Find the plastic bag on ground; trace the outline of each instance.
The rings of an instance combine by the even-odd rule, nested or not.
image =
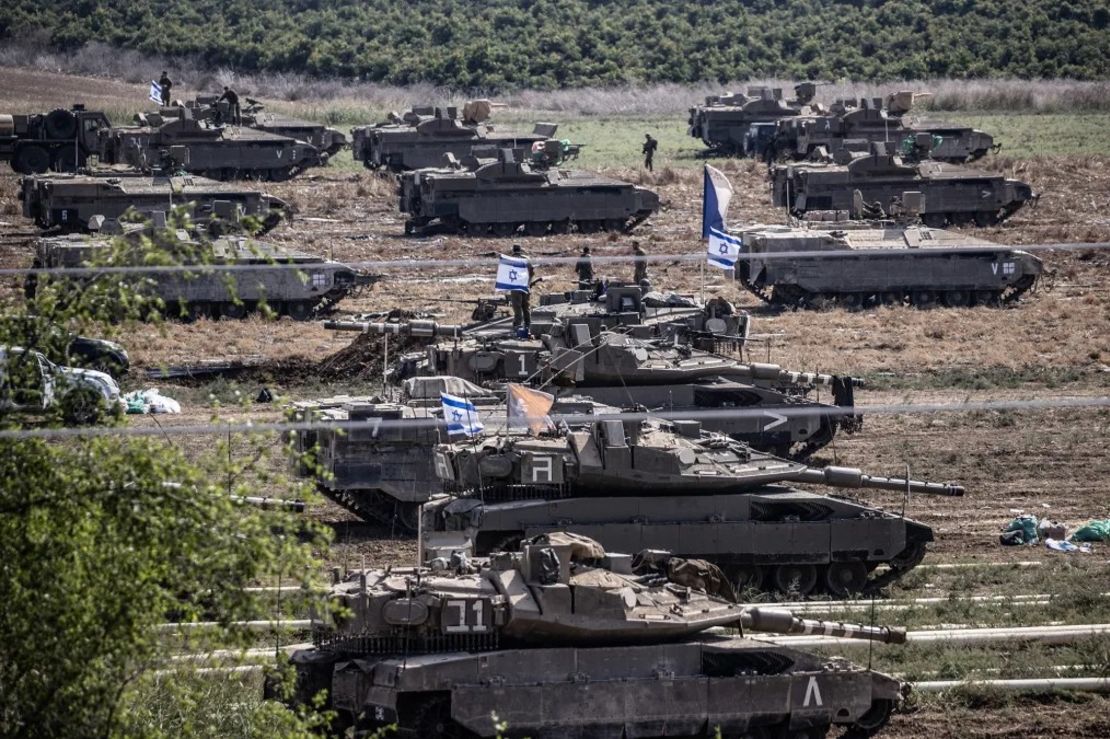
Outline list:
[[[1110,542],[1110,519],[1105,519],[1101,520],[1092,520],[1085,525],[1080,527],[1074,532],[1070,538],[1071,541],[1086,542]]]
[[[127,393],[123,398],[129,414],[178,414],[182,411],[180,404],[175,400],[167,396],[162,395],[155,387],[151,389]]]
[[[1029,513],[1013,519],[1004,529],[1000,539],[1000,543],[1006,545],[1032,544],[1038,541],[1037,527],[1038,519]]]

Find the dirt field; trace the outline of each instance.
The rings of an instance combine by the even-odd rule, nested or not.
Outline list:
[[[846,312],[770,312],[752,296],[717,274],[707,274],[706,295],[721,295],[754,312],[756,332],[776,335],[771,347],[755,349],[757,360],[771,359],[793,369],[846,373],[866,378],[869,386],[856,394],[860,405],[1110,396],[1110,250],[1041,254],[1053,276],[1051,290],[1042,289],[1011,308],[917,311],[907,308]],[[937,530],[929,562],[1040,560],[1048,572],[1073,572],[1078,565],[1095,587],[1110,590],[1109,546],[1098,547],[1095,555],[1059,555],[1038,547],[1001,548],[997,530],[1019,510],[1050,516],[1075,527],[1090,519],[1110,517],[1110,409],[868,416],[860,434],[840,437],[821,454],[821,460],[860,467],[877,474],[900,475],[908,462],[915,477],[965,484],[968,496],[956,499],[913,498],[906,512]],[[402,308],[435,313],[441,321],[463,320],[470,308],[441,298],[469,299],[490,295],[493,275],[488,258],[512,242],[454,237],[404,238],[391,180],[366,172],[329,168],[266,189],[296,204],[297,218],[272,232],[270,241],[350,262],[479,257],[485,261],[461,268],[391,270],[373,289],[342,304],[344,313]],[[252,398],[263,382],[287,399],[374,388],[364,379],[324,383],[316,377],[316,362],[349,344],[352,335],[325,331],[319,324],[253,320],[125,327],[124,339],[136,368],[125,389],[148,385],[142,370],[204,358],[265,360],[264,370],[244,380],[220,380],[199,387],[156,383],[186,406],[182,416],[158,421],[164,425],[204,422],[213,414],[213,397],[227,405],[237,393]],[[1040,204],[981,234],[1007,244],[1110,241],[1110,139],[1098,155],[987,159],[982,166],[1023,178],[1042,194]],[[916,713],[898,717],[884,737],[1110,736],[1110,701],[1095,699],[924,702]],[[701,173],[696,168],[665,168],[653,175],[622,168],[607,173],[654,187],[664,202],[663,210],[637,230],[636,236],[652,255],[700,252]],[[334,525],[338,540],[328,558],[335,563],[378,565],[412,560],[414,542],[354,521],[338,507],[318,501],[310,515]],[[737,190],[731,212],[732,223],[783,221],[772,209],[762,166],[749,162],[717,161]],[[19,216],[15,179],[2,164],[0,179],[0,268],[29,266],[33,228]],[[520,239],[532,256],[572,256],[588,243],[597,255],[627,255],[632,238],[574,236]],[[691,292],[704,289],[699,268],[666,261],[648,269],[656,286]],[[54,95],[69,99],[106,100],[135,88],[103,84],[71,79]],[[951,582],[941,589],[944,594],[1009,592],[1009,579]],[[279,406],[224,410],[227,419],[277,420]],[[0,74],[0,110],[34,97],[35,90],[4,85]],[[542,271],[545,291],[571,288],[572,270]],[[1075,623],[1110,622],[1106,605],[1069,615]],[[900,598],[938,592],[923,578],[898,589]],[[210,447],[211,438],[174,437],[173,442],[199,454]],[[1073,581],[1049,576],[1029,585],[1056,593]],[[4,299],[18,300],[19,279],[7,277],[3,285]],[[899,495],[867,495],[892,510],[903,505]],[[275,470],[285,464],[275,444],[270,450]],[[1025,624],[1042,622],[1034,609],[1021,615]],[[601,274],[629,276],[631,265]]]

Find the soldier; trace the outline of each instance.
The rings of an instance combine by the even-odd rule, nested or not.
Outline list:
[[[642,152],[644,156],[644,167],[649,171],[653,171],[653,158],[659,143],[649,133],[645,133],[645,141],[642,147]]]
[[[634,267],[633,283],[638,285],[643,281],[647,280],[647,263],[646,252],[641,246],[639,241],[633,241],[632,244]]]
[[[227,101],[229,108],[229,120],[235,125],[241,125],[241,114],[238,94],[228,86],[224,86],[224,91],[218,101]]]
[[[513,331],[519,335],[522,325],[524,334],[528,334],[530,330],[530,292],[514,290],[509,293],[510,303],[513,310]],[[529,290],[533,282],[534,268],[530,261],[524,253],[520,244],[514,244],[512,248],[512,257],[524,260],[527,264]]]
[[[168,76],[167,72],[163,70],[158,83],[160,88],[161,96],[161,103],[163,107],[167,107],[171,105],[171,89],[173,85],[172,81]]]
[[[578,286],[580,290],[587,290],[593,288],[594,277],[590,246],[583,246],[580,257],[576,262],[574,268],[578,278]]]

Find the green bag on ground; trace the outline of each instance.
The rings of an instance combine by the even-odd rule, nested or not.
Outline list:
[[[1013,519],[1003,530],[1003,534],[1000,540],[1003,544],[1013,545],[1018,544],[1032,544],[1038,541],[1037,527],[1038,521],[1034,515],[1025,514]],[[1010,532],[1018,532],[1013,534]]]
[[[1070,541],[1085,542],[1110,542],[1110,519],[1094,520],[1079,528],[1073,534]]]

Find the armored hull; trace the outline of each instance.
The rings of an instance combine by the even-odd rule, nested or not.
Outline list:
[[[155,212],[169,212],[178,207],[187,206],[194,221],[203,222],[213,219],[220,202],[236,207],[240,215],[258,219],[264,232],[276,227],[290,210],[285,202],[271,195],[237,185],[221,183],[201,177],[156,175],[128,172],[109,171],[100,173],[27,176],[20,179],[22,214],[44,229],[58,228],[64,231],[89,231],[89,222],[93,215],[115,220],[130,210],[148,218]]]
[[[705,104],[691,108],[689,113],[687,134],[700,140],[713,151],[734,155],[746,153],[745,142],[753,125],[770,124],[810,111],[808,105],[815,89],[811,83],[797,86],[798,100],[785,101],[781,99],[781,91],[775,91],[764,88],[750,88],[747,94],[729,94],[707,97]]]
[[[814,223],[808,228],[754,228],[741,233],[747,258],[737,262],[736,277],[753,293],[768,303],[788,306],[857,308],[870,305],[911,305],[926,308],[941,304],[956,307],[1014,302],[1035,285],[1043,270],[1042,262],[1032,254],[954,232],[915,226],[852,223],[826,224]],[[794,254],[788,257],[775,257],[782,253]]]
[[[440,230],[479,236],[511,236],[522,230],[532,236],[568,232],[572,226],[582,233],[629,230],[659,209],[659,197],[650,190],[622,181],[583,171],[555,169],[536,169],[501,152],[500,160],[469,159],[464,168],[419,170],[403,174],[401,180],[400,211],[407,215],[406,232],[413,233],[435,226]]]
[[[308,121],[259,110],[248,111],[244,115],[243,124],[252,128],[279,136],[293,139],[310,144],[329,158],[335,155],[348,144],[346,135],[336,129]]]
[[[800,217],[810,211],[853,211],[856,190],[860,193],[864,202],[885,209],[893,202],[899,202],[905,192],[919,192],[925,199],[919,217],[929,227],[940,228],[947,224],[989,226],[1003,221],[1035,197],[1031,187],[1023,182],[980,170],[934,161],[906,164],[898,155],[870,154],[855,158],[845,165],[817,163],[813,164],[777,165],[772,169],[773,203]]]
[[[533,144],[544,141],[554,135],[556,128],[553,124],[539,124],[534,132],[530,133],[487,130],[486,128],[467,124],[454,118],[432,117],[420,121],[416,125],[390,124],[352,129],[352,147],[355,159],[371,170],[383,169],[395,172],[442,166],[446,154],[450,154],[460,160],[472,154],[475,148],[496,149],[530,150]]]

